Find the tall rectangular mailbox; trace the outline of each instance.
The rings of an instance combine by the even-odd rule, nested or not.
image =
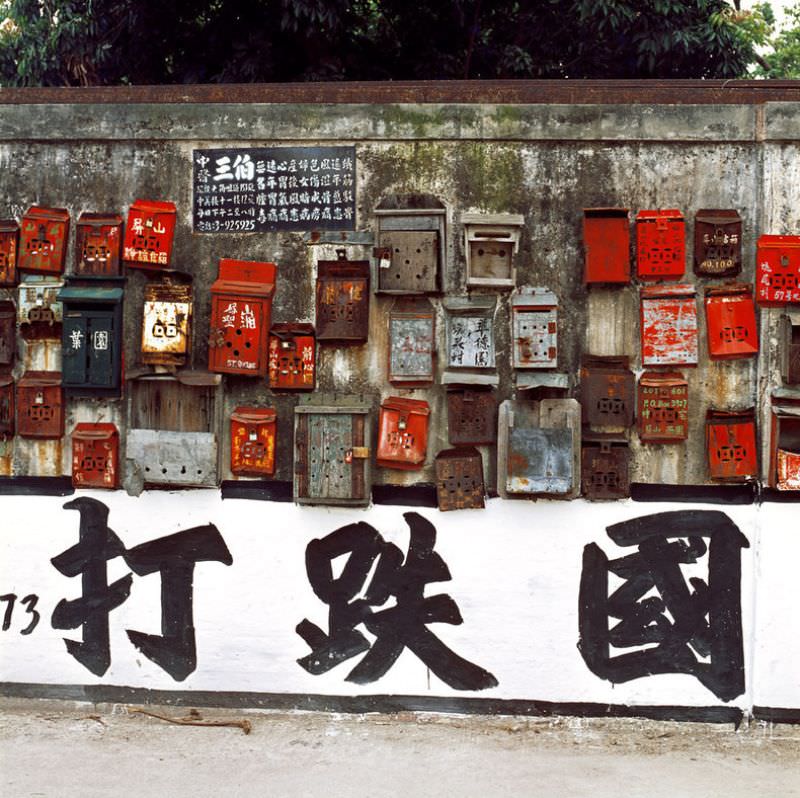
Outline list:
[[[543,287],[523,287],[514,292],[511,298],[512,350],[512,359],[514,367],[518,369],[557,368],[557,300],[555,294]]]
[[[780,354],[781,360],[781,372],[783,380],[787,385],[800,385],[800,310],[787,310],[781,320]]]
[[[75,488],[95,488],[116,489],[119,485],[119,431],[113,423],[78,423],[72,434],[72,483]]]
[[[294,501],[300,504],[316,504],[366,506],[370,501],[371,490],[369,405],[357,396],[316,394],[301,396],[295,410],[295,452]]]
[[[142,363],[181,366],[187,361],[190,344],[190,329],[192,310],[192,284],[176,283],[166,277],[163,281],[147,283],[144,290],[144,306],[142,336]]]
[[[741,249],[742,229],[742,221],[738,211],[729,209],[704,209],[697,211],[695,218],[694,239],[694,271],[698,276],[711,277],[733,277],[741,271],[742,263]]]
[[[687,284],[679,284],[671,286],[651,286],[641,288],[641,320],[642,365],[647,366],[676,365],[696,365],[698,361],[698,327],[694,286]]]
[[[716,480],[740,482],[756,479],[758,475],[755,415],[753,410],[739,411],[724,411],[708,409],[706,421],[706,439],[710,478]]]
[[[316,361],[316,346],[315,331],[313,325],[305,323],[281,323],[272,325],[269,336],[269,358],[268,362],[269,386],[271,390],[313,391],[315,387]]]
[[[634,416],[634,394],[635,378],[629,367],[629,360],[627,356],[611,357],[588,355],[583,358],[583,364],[580,372],[582,399],[583,422],[592,426],[607,427],[627,427],[633,424]]]
[[[448,386],[447,392],[448,414],[448,432],[449,442],[454,446],[487,445],[493,444],[497,438],[497,400],[491,388]]]
[[[442,451],[436,456],[435,466],[438,507],[442,512],[462,509],[484,509],[484,496],[485,494],[481,453],[476,448],[455,448]]]
[[[16,403],[17,413],[17,434],[23,437],[57,439],[64,436],[64,412],[63,391],[61,385],[61,373],[52,371],[27,371],[18,382]]]
[[[758,238],[756,261],[756,299],[759,305],[767,306],[800,303],[800,235],[763,235]]]
[[[219,276],[211,287],[212,303],[209,342],[209,370],[214,372],[266,377],[268,362],[267,341],[271,318],[272,301],[275,290],[276,267],[274,263],[221,259],[219,265]]]
[[[316,285],[316,327],[318,341],[363,342],[367,340],[369,327],[369,290],[370,268],[369,261],[351,261],[346,259],[346,249],[337,250],[338,261],[319,261]]]
[[[497,298],[488,296],[474,296],[472,297],[448,297],[443,300],[446,328],[446,365],[448,369],[495,369],[495,341],[494,316]]]
[[[0,220],[0,287],[14,287],[18,281],[17,270],[19,235],[19,226],[15,220]]]
[[[98,277],[102,278],[119,276],[121,272],[122,231],[123,219],[117,214],[93,213],[83,212],[77,221],[76,244],[75,273],[83,277]]]
[[[67,244],[69,232],[69,212],[62,208],[47,208],[31,206],[22,218],[18,270],[42,274],[61,274],[64,270]]]
[[[757,354],[759,346],[752,286],[745,284],[730,284],[730,285],[705,289],[705,303],[709,356],[713,359],[727,359],[747,357]]]
[[[674,443],[686,440],[688,436],[688,383],[679,372],[644,372],[640,378],[638,397],[638,430],[640,440],[644,443]]]
[[[769,485],[781,491],[800,491],[800,390],[781,388],[774,391],[771,398],[771,433]]]
[[[630,233],[629,212],[628,208],[586,208],[584,212],[583,230],[585,255],[584,268],[584,281],[588,284],[626,284],[630,282]]]
[[[0,368],[13,366],[16,356],[17,345],[16,328],[17,315],[14,303],[10,301],[0,301]]]
[[[396,299],[389,313],[389,353],[388,374],[389,382],[394,384],[413,385],[424,385],[432,383],[434,378],[435,314],[433,307],[427,299],[422,298]]]
[[[231,452],[230,466],[232,474],[247,476],[273,476],[275,468],[276,421],[277,414],[274,408],[237,407],[231,415]]]
[[[9,374],[0,374],[0,440],[4,440],[14,435],[15,425],[15,387],[13,377]]]
[[[378,465],[383,467],[410,470],[420,469],[424,466],[427,450],[428,425],[430,409],[427,401],[395,397],[389,397],[383,401],[380,409],[376,460]]]
[[[676,280],[681,278],[685,270],[685,226],[683,214],[677,209],[659,210],[640,210],[636,217],[637,255],[637,273],[640,280]]]
[[[130,267],[139,268],[165,269],[171,264],[174,233],[176,224],[177,212],[175,204],[168,201],[157,201],[137,199],[129,210],[124,240],[123,259]]]

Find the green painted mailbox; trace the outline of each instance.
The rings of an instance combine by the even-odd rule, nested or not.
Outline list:
[[[123,289],[117,285],[84,285],[72,281],[57,294],[63,305],[62,347],[62,385],[69,395],[119,397],[121,388],[122,314]]]

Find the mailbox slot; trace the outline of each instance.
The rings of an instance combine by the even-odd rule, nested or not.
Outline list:
[[[683,276],[685,268],[685,228],[683,215],[676,208],[666,210],[640,210],[636,217],[637,253],[637,273],[640,280],[677,280]]]
[[[709,277],[730,277],[740,273],[742,266],[741,248],[742,228],[742,220],[737,210],[697,210],[695,218],[694,237],[694,271],[698,276]]]
[[[516,282],[515,256],[518,252],[521,233],[524,223],[524,216],[517,214],[484,214],[466,213],[461,215],[464,228],[467,273],[467,285],[473,287],[513,287]]]
[[[525,287],[517,290],[511,297],[512,335],[513,343],[512,356],[514,368],[521,369],[555,368],[557,364],[557,300],[555,294],[545,288],[537,287]]]
[[[427,401],[393,397],[388,397],[380,407],[377,456],[377,464],[383,467],[410,470],[418,470],[424,466],[427,452],[428,423],[430,410]]]
[[[741,411],[723,411],[708,409],[706,421],[706,439],[708,454],[710,478],[716,480],[740,482],[756,479],[758,474],[757,461],[755,417],[753,410]]]
[[[481,452],[474,448],[456,448],[442,451],[437,455],[435,463],[437,495],[439,510],[444,511],[464,509],[481,509],[485,507],[484,498],[485,493]]]
[[[232,474],[248,476],[273,476],[275,468],[276,423],[277,415],[274,408],[237,407],[231,415],[231,457],[230,466]]]
[[[9,374],[0,374],[0,439],[5,440],[14,435],[15,427],[15,387],[13,377]]]
[[[175,204],[168,201],[156,201],[137,199],[129,210],[124,240],[123,259],[129,267],[162,270],[170,266],[172,259],[172,249],[177,213]]]
[[[581,382],[583,423],[599,427],[629,427],[634,423],[634,398],[635,378],[629,367],[629,359],[624,356],[616,357],[590,356],[584,357],[580,374]]]
[[[491,388],[460,388],[451,386],[447,389],[449,442],[454,446],[485,445],[493,444],[497,438],[497,401]]]
[[[696,365],[698,361],[698,327],[694,286],[687,284],[680,284],[672,286],[650,286],[641,288],[641,324],[642,362],[644,366],[679,365]]]
[[[269,386],[271,390],[313,391],[315,387],[316,357],[316,346],[314,325],[303,323],[283,323],[273,325],[270,331],[269,342]]]
[[[609,435],[584,433],[582,445],[582,454],[581,469],[583,494],[590,500],[608,500],[624,498],[630,496],[629,463],[629,447],[626,439]]]
[[[64,434],[64,406],[60,372],[46,371],[27,371],[17,384],[17,421],[16,428],[17,434],[23,437],[50,439],[60,439]]]
[[[586,284],[626,284],[630,282],[630,233],[629,210],[625,208],[586,208],[584,212],[583,228],[585,256],[584,267],[584,280]]]
[[[192,284],[177,283],[168,277],[159,282],[152,282],[145,285],[142,336],[142,363],[181,367],[186,362],[189,352],[192,309]]]
[[[75,273],[85,278],[103,278],[120,276],[121,270],[122,228],[123,220],[121,216],[114,214],[86,213],[81,214],[77,223],[76,240]]]
[[[761,235],[758,240],[757,249],[756,288],[756,300],[759,305],[770,306],[800,303],[800,236]]]
[[[369,261],[349,261],[346,257],[346,250],[341,249],[337,251],[338,261],[319,261],[316,288],[316,323],[317,337],[320,341],[365,342],[368,337],[369,309],[369,278],[370,268]]]
[[[758,351],[758,335],[752,286],[744,284],[734,284],[705,290],[705,305],[709,356],[713,359],[728,359],[754,356]]]
[[[18,279],[17,270],[19,239],[19,225],[13,220],[0,220],[0,287],[12,287],[17,285]]]
[[[62,208],[47,208],[32,206],[22,218],[19,258],[17,266],[18,270],[42,274],[63,274],[69,230],[69,212]]]
[[[675,443],[688,439],[688,384],[681,373],[670,373],[644,372],[640,378],[638,397],[638,429],[640,440],[644,443]]]
[[[119,484],[119,433],[115,425],[110,423],[78,423],[72,434],[72,483],[75,488],[95,488],[116,489]]]
[[[426,299],[399,299],[395,301],[389,314],[389,361],[388,368],[389,382],[394,384],[415,385],[424,385],[432,383],[434,378],[434,367],[433,360],[435,336],[435,315],[431,303]]]

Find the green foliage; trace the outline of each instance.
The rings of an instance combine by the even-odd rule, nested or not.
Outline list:
[[[761,57],[754,71],[754,76],[776,79],[780,78],[789,79],[800,79],[800,1],[788,10],[787,14],[789,22],[787,27],[772,38],[770,42],[772,50]],[[772,25],[774,21],[771,8],[766,4],[769,15],[768,24]]]

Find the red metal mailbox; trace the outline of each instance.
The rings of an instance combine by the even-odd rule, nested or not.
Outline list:
[[[116,214],[88,213],[81,213],[77,223],[76,244],[75,273],[83,277],[112,277],[120,275],[120,265],[122,242],[122,217]]]
[[[634,421],[634,376],[629,367],[629,360],[627,356],[611,357],[587,355],[583,359],[583,364],[580,372],[582,396],[582,406],[583,423],[603,427],[629,427]]]
[[[340,248],[337,252],[338,261],[319,261],[316,288],[316,327],[318,341],[364,342],[368,338],[370,261],[349,261],[346,257],[346,250]]]
[[[758,240],[756,280],[757,290],[756,299],[759,305],[781,305],[791,303],[800,303],[800,236],[761,235]]]
[[[772,394],[770,466],[769,485],[782,491],[800,491],[800,390],[796,389],[778,388]]]
[[[19,227],[15,220],[0,220],[0,287],[13,287],[18,283],[17,270],[18,249],[19,241]]]
[[[0,367],[8,367],[13,365],[16,355],[17,344],[16,333],[16,322],[17,318],[15,304],[10,301],[0,301]]]
[[[137,199],[130,208],[124,238],[123,259],[130,267],[143,268],[164,269],[170,265],[177,213],[175,204],[167,201],[156,201]]]
[[[484,509],[484,485],[481,453],[476,448],[456,448],[442,451],[437,455],[435,463],[438,507],[442,512],[461,509]]]
[[[116,489],[119,485],[119,431],[113,423],[78,423],[72,434],[72,483],[75,488],[97,488]]]
[[[698,361],[698,328],[694,286],[687,284],[679,284],[672,286],[651,286],[641,288],[641,324],[642,362],[644,366],[679,365],[696,365]]]
[[[679,372],[668,373],[644,372],[640,378],[638,396],[638,430],[640,440],[644,443],[675,443],[688,439],[688,383]]]
[[[630,282],[630,238],[629,211],[625,208],[586,208],[584,212],[583,228],[585,256],[584,281],[588,284],[604,283],[625,284]]]
[[[269,337],[269,387],[273,390],[285,390],[308,391],[315,390],[316,339],[313,325],[305,323],[281,323],[272,325]]]
[[[422,468],[426,459],[429,410],[427,401],[393,397],[388,397],[381,405],[379,420],[377,455],[376,461],[379,466],[402,469],[413,470]]]
[[[276,267],[274,263],[221,259],[219,265],[219,277],[211,287],[212,303],[209,342],[209,370],[214,372],[266,377],[268,364],[267,341],[271,318],[272,299],[275,291]]]
[[[25,214],[22,219],[18,268],[23,271],[47,274],[62,274],[64,269],[69,229],[69,212],[62,208],[47,208],[32,206]]]
[[[710,477],[715,480],[734,481],[746,481],[756,479],[758,474],[755,418],[753,410],[739,411],[724,411],[708,409],[706,421],[706,440],[708,455]]]
[[[275,470],[276,412],[274,408],[237,407],[231,415],[231,472],[236,475],[265,476],[272,476]]]
[[[666,210],[640,210],[636,217],[637,259],[637,273],[640,280],[677,280],[685,273],[685,227],[683,214],[675,208]]]
[[[741,270],[741,253],[742,221],[738,211],[729,209],[717,210],[697,210],[695,218],[694,237],[694,270],[697,275],[708,277],[725,277],[737,275]]]
[[[6,439],[14,435],[15,421],[15,402],[14,398],[15,388],[13,377],[9,374],[0,374],[0,439]]]
[[[627,498],[630,494],[629,465],[629,447],[626,439],[610,434],[584,432],[582,442],[581,477],[583,494],[591,500],[601,500]]]
[[[23,437],[58,439],[64,436],[64,414],[63,391],[61,384],[61,373],[52,371],[27,371],[17,384],[17,434]]]
[[[713,359],[727,359],[753,356],[758,352],[758,336],[752,286],[745,284],[732,284],[727,286],[705,289],[705,304],[709,355]]]

